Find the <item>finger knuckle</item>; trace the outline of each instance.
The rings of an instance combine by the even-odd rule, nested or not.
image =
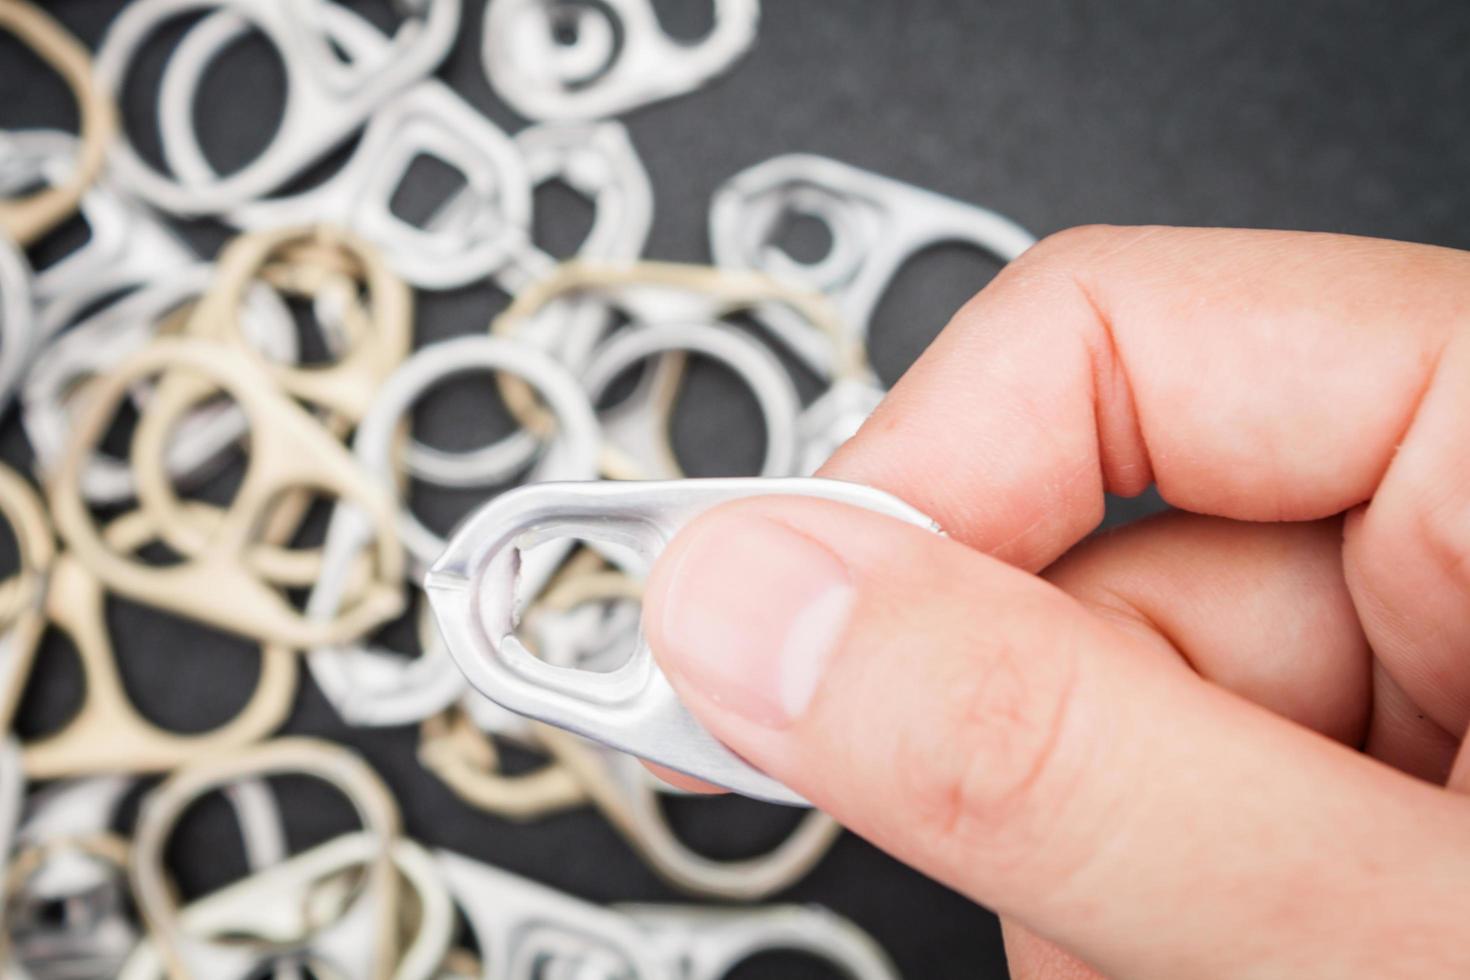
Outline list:
[[[1025,256],[1030,262],[1067,267],[1074,267],[1085,263],[1090,257],[1113,249],[1121,242],[1129,239],[1139,234],[1139,228],[1099,224],[1087,224],[1072,227],[1049,234],[1041,239]]]

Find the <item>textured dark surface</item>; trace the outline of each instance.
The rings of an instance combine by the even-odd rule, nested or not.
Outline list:
[[[651,257],[695,261],[707,259],[705,213],[712,189],[742,167],[782,152],[813,151],[1000,210],[1040,234],[1084,222],[1212,224],[1330,230],[1465,246],[1470,239],[1470,143],[1463,118],[1470,89],[1470,8],[1463,3],[1265,2],[1114,3],[799,2],[767,0],[757,47],[729,76],[688,97],[639,111],[626,120],[657,190]],[[306,679],[288,729],[340,739],[359,748],[398,792],[410,833],[598,900],[675,900],[595,813],[579,811],[531,825],[511,825],[464,806],[415,763],[413,731],[348,729]],[[1000,977],[1004,970],[998,930],[991,916],[848,836],[812,875],[781,898],[824,903],[855,919],[887,948],[908,978]],[[148,715],[187,730],[207,727],[243,701],[256,669],[248,646],[119,602],[109,611],[126,681]],[[874,328],[873,357],[886,380],[893,380],[993,269],[964,250],[939,249],[907,268],[883,302]],[[256,41],[235,49],[207,85],[198,119],[206,149],[223,163],[261,147],[280,104],[283,82],[267,46]],[[759,439],[728,436],[748,429],[752,410],[719,376],[699,377],[678,440],[693,472],[740,472],[759,456]],[[759,845],[787,826],[790,817],[741,800],[679,803],[673,813],[689,840],[718,854]],[[75,124],[65,89],[0,37],[0,126]],[[241,861],[224,808],[209,804],[190,821],[172,857],[185,891],[194,894],[231,874]],[[486,287],[420,298],[417,342],[481,330],[505,298]],[[81,694],[62,645],[50,643],[22,713],[26,732],[53,727]],[[479,68],[479,3],[471,0],[460,42],[440,75],[512,131],[521,125],[493,96]],[[422,430],[463,446],[485,407],[483,393],[455,388],[425,409]],[[318,794],[292,783],[282,786],[294,843],[316,840],[345,826],[347,817]],[[94,48],[119,5],[101,0],[55,0],[54,13]],[[564,197],[543,198],[536,228],[549,241],[573,241],[583,219]],[[150,71],[146,58],[124,106],[130,130],[147,146]],[[709,12],[669,0],[659,6],[678,33],[697,34]],[[0,438],[7,459],[24,463],[30,454],[12,417]],[[468,501],[428,500],[435,523],[445,527]],[[207,253],[223,239],[218,230],[199,223],[188,234]],[[1145,501],[1112,508],[1115,521],[1154,506]],[[775,977],[776,964],[760,964],[741,975]]]

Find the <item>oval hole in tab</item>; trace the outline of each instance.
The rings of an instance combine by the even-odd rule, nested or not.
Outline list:
[[[735,794],[678,794],[660,793],[659,798],[666,822],[674,836],[689,849],[707,858],[723,861],[747,860],[771,853],[783,843],[810,814],[808,810],[763,802]]]
[[[65,79],[28,45],[4,28],[0,28],[0,65],[4,65],[4,74],[0,81],[0,131],[35,128],[58,129],[73,133],[77,132],[79,121],[76,99]],[[7,189],[5,196],[18,193],[18,189]]]
[[[110,594],[106,600],[106,623],[123,689],[135,709],[152,723],[168,731],[183,734],[205,733],[228,722],[250,701],[258,683],[261,666],[257,644]]]
[[[556,667],[608,674],[629,663],[641,640],[641,602],[636,594],[642,589],[631,577],[611,569],[588,540],[572,537],[539,543],[537,547],[567,546],[568,539],[573,542],[569,557],[538,596],[517,594],[517,604],[523,611],[515,634],[532,654]]]
[[[564,260],[575,255],[586,240],[594,225],[597,213],[595,203],[561,179],[553,178],[538,184],[533,191],[533,240],[554,257]]]
[[[675,456],[687,477],[724,477],[757,475],[761,472],[767,437],[764,420],[755,396],[737,373],[719,362],[696,354],[689,354],[686,372],[674,406],[669,436]]]
[[[659,25],[673,39],[692,44],[706,37],[714,28],[716,21],[716,4],[710,0],[698,0],[694,2],[687,0],[651,0]]]
[[[69,637],[57,629],[48,629],[42,637],[19,699],[12,727],[23,741],[34,740],[62,730],[82,707],[86,690],[85,675],[78,652]]]
[[[760,951],[744,958],[721,976],[721,980],[851,980],[851,974],[820,957],[808,952],[781,948]]]
[[[444,206],[462,192],[468,185],[465,175],[460,169],[439,157],[428,153],[419,153],[407,163],[389,201],[389,210],[398,219],[416,228],[429,229]]]
[[[782,214],[772,231],[769,243],[783,252],[795,263],[808,266],[818,265],[830,255],[835,243],[835,235],[829,222],[820,216],[790,205]]]
[[[266,36],[254,27],[224,46],[202,73],[191,108],[192,123],[204,157],[218,174],[227,175],[236,172],[261,155],[274,139],[284,117],[288,94],[285,68],[280,53]],[[249,98],[240,97],[243,92],[251,93]]]

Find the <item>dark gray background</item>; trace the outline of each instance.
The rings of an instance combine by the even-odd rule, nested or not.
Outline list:
[[[1335,0],[1125,3],[1039,2],[806,2],[767,0],[755,49],[729,75],[691,96],[636,112],[625,120],[654,182],[657,209],[649,256],[686,261],[707,260],[705,213],[713,188],[747,165],[792,150],[819,153],[1003,211],[1039,234],[1086,222],[1262,226],[1340,231],[1463,246],[1470,240],[1470,144],[1463,119],[1470,96],[1470,7],[1456,2],[1389,4]],[[338,738],[359,748],[396,789],[411,833],[598,901],[674,899],[595,813],[580,811],[526,826],[506,823],[465,806],[416,765],[412,730],[355,731],[341,724],[307,679],[288,729]],[[848,836],[813,874],[781,898],[824,903],[856,920],[886,946],[908,978],[1001,976],[1005,968],[994,918]],[[243,702],[257,667],[248,645],[118,601],[108,611],[128,687],[151,718],[189,731],[211,726]],[[881,374],[891,382],[994,269],[964,249],[936,249],[906,268],[878,311],[871,346]],[[235,49],[207,84],[197,118],[207,150],[221,163],[237,161],[266,142],[284,86],[268,47],[255,41]],[[748,470],[760,452],[748,405],[722,376],[697,374],[677,439],[691,470],[700,475]],[[771,842],[791,817],[742,800],[677,802],[672,815],[690,841],[715,854],[739,853]],[[8,39],[0,37],[0,126],[75,124],[65,89]],[[237,872],[241,861],[227,816],[217,804],[192,814],[171,856],[186,893],[197,893]],[[81,697],[77,673],[62,641],[49,641],[19,719],[29,735],[55,726]],[[505,298],[486,286],[419,298],[417,342],[481,330]],[[440,75],[512,132],[521,125],[492,95],[479,67],[480,3],[471,0],[460,40]],[[426,405],[419,428],[450,446],[474,442],[489,411],[483,391],[459,387]],[[293,843],[317,841],[344,827],[342,807],[308,785],[282,785]],[[537,232],[549,243],[572,243],[586,219],[566,194],[538,195]],[[92,48],[120,5],[102,0],[58,0],[48,6]],[[124,100],[129,131],[150,146],[149,90],[164,44],[145,59]],[[707,1],[657,5],[675,33],[696,36],[710,20]],[[808,963],[767,960],[741,972],[745,977],[810,976]],[[24,465],[30,455],[13,417],[0,430],[4,457]],[[423,496],[418,497],[443,527],[472,502]],[[186,231],[207,254],[225,237],[205,222]],[[1113,507],[1109,519],[1120,520],[1156,506],[1148,500]],[[34,250],[38,263],[66,248],[64,234]],[[419,207],[448,191],[430,174]],[[388,24],[375,2],[365,12]]]

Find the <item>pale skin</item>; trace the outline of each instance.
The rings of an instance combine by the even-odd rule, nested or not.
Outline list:
[[[937,519],[947,539],[836,503],[766,498],[723,506],[679,534],[656,567],[644,608],[648,639],[685,703],[725,743],[872,842],[1002,915],[1013,977],[1470,977],[1470,706],[1470,253],[1331,235],[1219,230],[1082,228],[1045,239],[969,302],[822,474],[886,489]],[[752,542],[787,542],[814,567],[829,559],[852,597],[820,662],[820,679],[792,696],[786,664],[753,644],[749,676],[702,665],[676,604],[725,627],[722,645],[738,652],[746,622],[761,619],[735,592],[763,559]],[[1133,496],[1153,483],[1175,512],[1096,537],[1106,492]],[[788,684],[774,701],[758,676],[762,670]],[[822,635],[807,615],[801,636]]]

